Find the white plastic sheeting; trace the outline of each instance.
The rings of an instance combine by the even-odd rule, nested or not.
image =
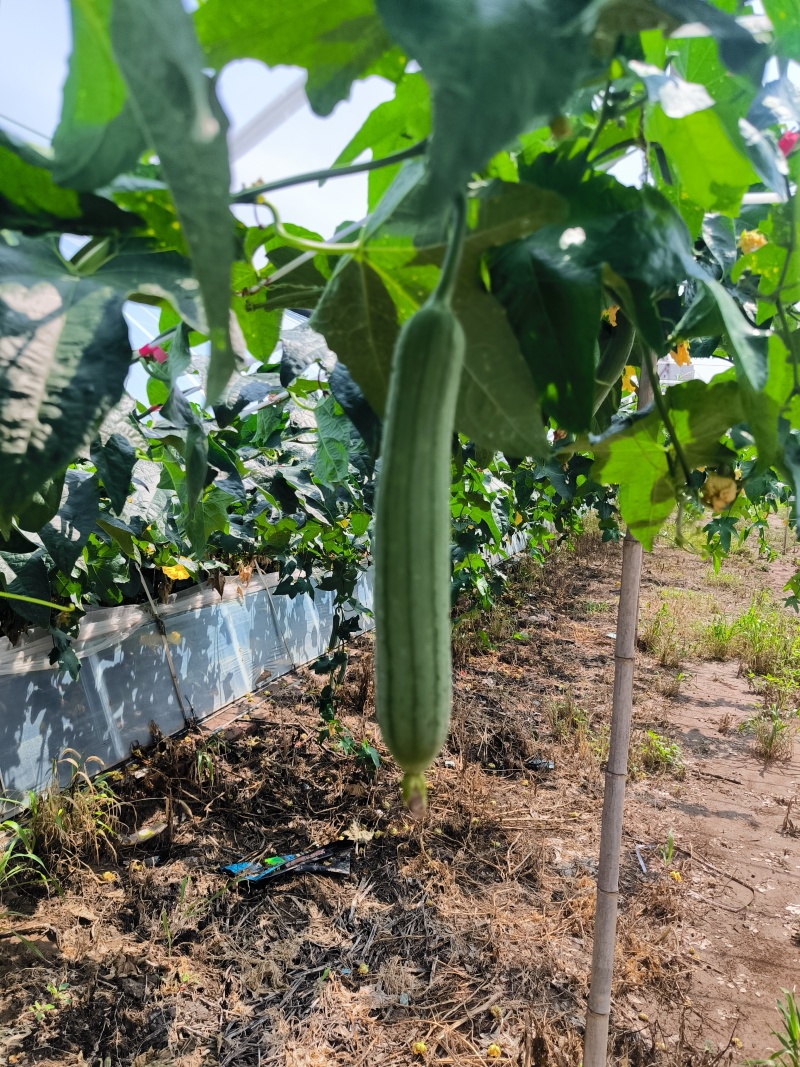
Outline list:
[[[84,757],[97,756],[108,766],[128,756],[132,744],[149,742],[151,721],[166,735],[182,729],[184,720],[167,661],[166,646],[149,609],[138,605],[89,611],[74,647],[82,666],[77,682],[48,664],[52,640],[36,634],[25,635],[15,649],[4,639],[0,644],[0,777],[7,798],[20,800],[28,789],[41,789],[49,779],[53,764],[68,747]],[[195,588],[158,607],[184,707],[201,719],[297,666],[319,657],[327,648],[333,621],[333,593],[315,589],[315,597],[275,595],[276,575],[255,575],[244,589],[235,578],[227,580],[222,598],[212,589]],[[355,596],[364,606],[371,607],[371,572],[360,578]]]
[[[185,723],[167,660],[168,647],[184,707],[201,719],[296,667],[318,658],[327,649],[333,622],[333,593],[316,589],[314,599],[306,594],[291,598],[273,593],[278,576],[254,573],[246,588],[235,578],[227,578],[222,598],[214,589],[198,587],[176,595],[157,609],[166,631],[166,645],[148,607],[139,605],[89,611],[74,646],[82,667],[77,682],[48,663],[53,641],[39,631],[23,636],[16,647],[0,638],[0,786],[9,800],[23,800],[28,790],[39,790],[49,781],[54,763],[68,747],[85,759],[94,755],[107,767],[128,757],[132,744],[149,742],[151,721],[167,736],[180,730]],[[362,573],[355,591],[356,601],[372,609],[372,570]],[[490,556],[494,564],[525,548],[525,538],[517,533],[510,540],[506,554]],[[69,766],[60,767],[60,775],[68,778]],[[368,628],[372,621],[365,618],[361,626]]]

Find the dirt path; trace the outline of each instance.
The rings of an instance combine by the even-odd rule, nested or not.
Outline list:
[[[733,730],[720,734],[719,723],[739,723],[752,714],[756,699],[746,682],[736,674],[736,664],[686,664],[689,679],[680,698],[672,700],[665,709],[671,735],[678,739],[685,753],[686,779],[679,789],[668,791],[641,782],[632,789],[634,819],[642,812],[642,840],[664,842],[671,829],[685,868],[685,891],[691,902],[681,929],[682,941],[696,961],[691,990],[692,1008],[703,1018],[706,1037],[719,1046],[735,1032],[744,1044],[742,1055],[763,1055],[766,1048],[775,1044],[769,1032],[776,1023],[775,1003],[783,989],[800,981],[800,813],[800,762],[796,752],[791,762],[766,766],[755,759],[749,742]],[[787,804],[794,797],[797,805],[793,820]]]

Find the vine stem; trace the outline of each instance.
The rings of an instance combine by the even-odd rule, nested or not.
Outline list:
[[[668,432],[684,477],[687,487],[690,480],[690,471],[681,447],[676,435],[664,398],[656,372],[653,360],[645,357],[642,361],[646,363],[647,372],[653,392],[653,399],[663,422]]]
[[[613,80],[610,76],[605,89],[600,113],[597,124],[591,136],[584,152],[584,162],[588,164],[590,155],[609,117],[610,111],[610,92]]]
[[[361,241],[340,243],[334,242],[318,241],[299,237],[291,234],[286,230],[280,218],[277,208],[270,202],[262,200],[259,205],[266,207],[272,215],[276,233],[280,236],[287,245],[306,252],[333,254],[345,254],[357,251],[360,247]]]
[[[292,176],[245,189],[230,195],[230,203],[258,203],[258,197],[264,194],[303,184],[372,171],[404,161],[424,154],[429,140],[426,138],[410,147],[376,160],[371,160],[340,167],[333,167]]]
[[[439,278],[433,294],[433,299],[449,304],[451,300],[461,259],[466,229],[466,217],[467,211],[465,194],[459,193],[454,200],[451,231]]]
[[[64,605],[56,604],[52,602],[19,594],[13,594],[6,592],[0,592],[0,597],[24,602],[47,607],[62,612],[73,612],[77,609],[75,605]]]

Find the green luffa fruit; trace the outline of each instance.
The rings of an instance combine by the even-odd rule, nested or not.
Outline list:
[[[375,529],[376,705],[378,721],[387,746],[404,773],[403,794],[407,804],[425,805],[426,791],[424,772],[442,748],[448,731],[451,705],[451,624],[450,620],[451,542],[450,494],[452,439],[465,347],[463,330],[451,307],[451,296],[463,246],[465,204],[460,200],[439,283],[430,298],[402,327],[394,348],[382,443],[381,462],[377,490]]]

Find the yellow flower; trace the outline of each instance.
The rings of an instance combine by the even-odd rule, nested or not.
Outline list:
[[[739,1049],[743,1047],[742,1040],[735,1036],[731,1038],[731,1043],[735,1048]]]
[[[740,235],[737,242],[738,247],[744,254],[748,254],[757,250],[764,246],[767,242],[767,238],[757,230],[745,230]]]
[[[427,1047],[425,1042],[421,1040],[413,1041],[412,1049],[413,1053],[419,1056],[423,1056],[427,1050]]]
[[[498,1044],[493,1043],[488,1046],[487,1051],[487,1056],[491,1058],[498,1058],[501,1054],[501,1050]]]
[[[616,317],[619,310],[619,305],[612,305],[603,310],[601,317],[609,322],[609,324],[614,328],[617,324]]]
[[[180,580],[189,578],[190,576],[188,571],[183,564],[178,563],[178,564],[171,566],[164,566],[161,568],[163,573],[169,578],[173,580]]]
[[[669,872],[669,876],[674,882],[679,883],[682,881],[682,877],[679,871],[674,870]]]
[[[689,345],[685,342],[680,342],[676,347],[675,351],[671,351],[670,355],[678,366],[687,366],[691,364],[691,360],[689,352]]]
[[[637,375],[637,372],[635,367],[629,365],[624,368],[622,379],[621,387],[623,394],[629,394],[634,392],[636,388],[634,381]]]

